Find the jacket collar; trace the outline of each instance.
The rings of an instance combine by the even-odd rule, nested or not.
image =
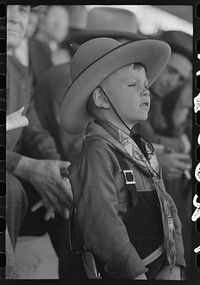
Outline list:
[[[94,139],[102,139],[107,142],[106,143],[110,145],[116,149],[120,152],[129,160],[133,163],[139,168],[141,169],[141,171],[147,175],[158,176],[159,168],[157,159],[155,154],[151,155],[150,163],[146,159],[137,145],[131,138],[130,136],[119,129],[115,126],[107,122],[103,121],[93,121],[88,124],[88,126],[86,130],[86,136],[84,142],[84,143]],[[125,147],[127,139],[131,141],[132,148],[133,146],[134,155],[131,155],[132,151],[130,151]]]

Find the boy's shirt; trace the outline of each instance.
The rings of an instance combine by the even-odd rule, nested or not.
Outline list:
[[[134,247],[130,242],[127,231],[122,219],[127,207],[127,197],[125,192],[123,176],[117,159],[108,145],[113,145],[120,151],[130,160],[130,156],[118,140],[117,140],[100,126],[95,123],[90,123],[87,129],[86,138],[83,144],[83,148],[77,163],[71,166],[70,171],[70,180],[74,194],[75,205],[77,208],[78,221],[82,232],[84,241],[88,249],[92,251],[101,261],[105,263],[105,269],[115,278],[128,278],[133,279],[137,276],[147,271],[143,262]],[[177,250],[176,259],[176,263],[185,267],[185,262],[183,256],[183,247],[181,233],[181,227],[173,201],[169,199],[170,206],[176,229],[175,240]],[[153,186],[151,177],[146,175],[129,161],[134,171],[138,188],[138,191],[153,191]],[[127,138],[121,137],[123,142],[127,142]],[[165,187],[161,180],[161,187]]]

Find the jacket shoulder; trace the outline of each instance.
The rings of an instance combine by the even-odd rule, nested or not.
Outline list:
[[[106,156],[111,156],[111,157],[115,156],[111,149],[111,144],[103,139],[99,137],[95,137],[89,140],[85,140],[87,141],[83,142],[83,145],[81,154],[84,156],[90,153],[96,153],[98,156],[98,154],[103,157]]]

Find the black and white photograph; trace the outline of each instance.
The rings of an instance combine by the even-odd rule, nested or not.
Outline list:
[[[98,279],[109,282],[128,280],[141,280],[196,281],[200,276],[200,266],[195,265],[195,258],[200,252],[200,236],[194,241],[195,224],[200,217],[200,186],[196,186],[199,180],[195,176],[199,169],[194,170],[194,139],[198,142],[199,130],[194,138],[194,116],[199,111],[194,82],[194,57],[197,57],[194,40],[195,27],[194,22],[195,6],[191,4],[157,5],[150,4],[110,5],[92,5],[87,4],[73,5],[48,5],[12,4],[8,2],[6,9],[6,214],[5,248],[6,256],[5,280],[66,280],[66,285],[78,280]]]

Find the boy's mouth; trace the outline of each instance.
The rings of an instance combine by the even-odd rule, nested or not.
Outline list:
[[[142,107],[146,107],[146,108],[150,106],[150,104],[147,100],[146,102],[144,102],[139,106]]]

